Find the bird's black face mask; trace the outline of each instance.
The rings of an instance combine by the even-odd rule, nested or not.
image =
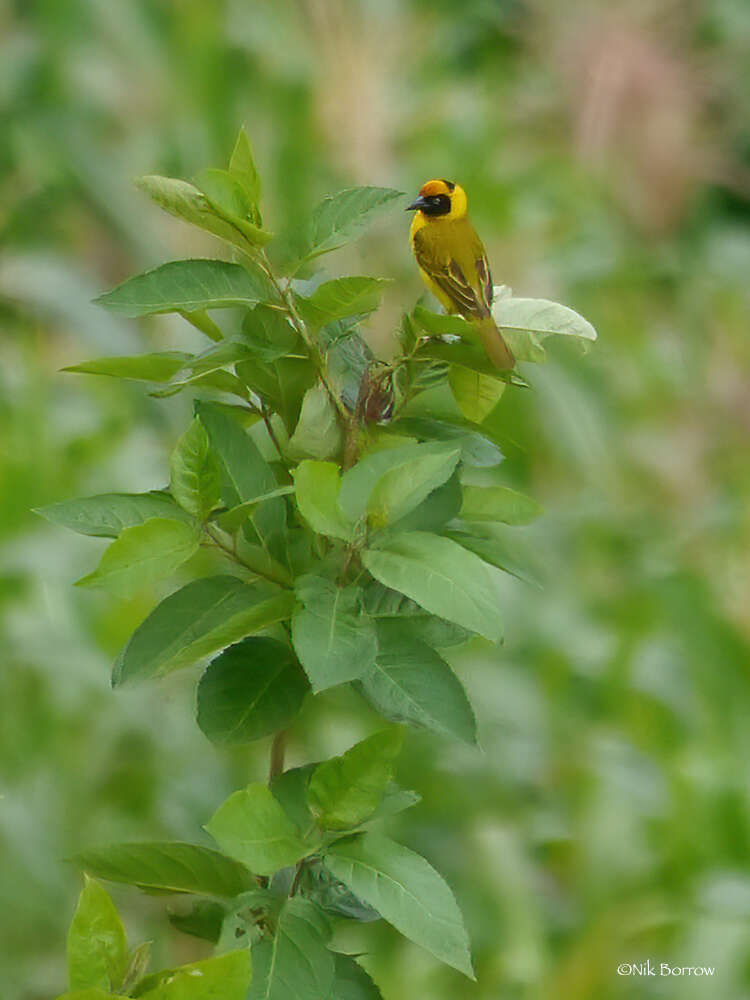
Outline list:
[[[406,208],[407,211],[420,210],[427,216],[436,216],[448,214],[451,209],[451,200],[448,194],[439,194],[430,196],[420,196]]]

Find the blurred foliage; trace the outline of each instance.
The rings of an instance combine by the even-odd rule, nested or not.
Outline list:
[[[380,0],[172,0],[8,0],[0,9],[0,599],[5,653],[0,682],[0,959],[5,997],[44,1000],[64,982],[64,936],[80,883],[64,856],[105,839],[194,838],[205,815],[243,778],[263,776],[265,752],[219,753],[188,723],[194,678],[177,675],[154,687],[110,693],[110,657],[159,596],[147,593],[121,604],[71,587],[102,548],[34,519],[30,508],[87,492],[162,487],[164,460],[186,418],[180,402],[149,399],[140,389],[57,371],[85,357],[170,349],[190,335],[182,320],[157,317],[135,325],[88,305],[96,292],[158,260],[213,252],[213,243],[155,212],[129,181],[144,172],[190,177],[207,162],[222,162],[244,120],[267,182],[267,224],[272,230],[337,186],[372,182],[414,191],[427,176],[456,177],[466,188],[497,279],[523,294],[560,299],[592,319],[602,340],[583,363],[558,347],[529,390],[508,393],[489,421],[506,445],[505,477],[546,505],[547,516],[518,535],[544,589],[508,582],[505,648],[473,647],[451,658],[478,706],[483,754],[411,733],[398,779],[423,793],[422,804],[393,821],[394,834],[424,854],[450,879],[469,923],[479,982],[468,986],[380,924],[367,925],[353,948],[378,955],[366,963],[386,996],[509,998],[704,997],[703,981],[618,978],[619,962],[645,960],[717,967],[709,995],[734,999],[750,993],[750,799],[747,782],[750,638],[749,338],[750,274],[750,9],[744,0],[652,0],[621,6],[578,0],[559,6],[531,0]],[[388,354],[398,311],[422,292],[407,246],[404,229],[382,228],[359,248],[363,268],[397,278],[370,333],[375,350]],[[290,764],[341,750],[367,731],[373,720],[343,692],[323,694],[293,732]],[[162,903],[115,892],[133,939],[156,938],[156,965],[200,959],[195,942],[163,927]]]

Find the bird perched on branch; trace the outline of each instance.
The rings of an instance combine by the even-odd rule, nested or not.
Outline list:
[[[417,197],[406,209],[415,213],[410,232],[412,248],[421,274],[427,286],[451,314],[459,314],[476,326],[487,355],[498,369],[511,370],[514,366],[514,358],[492,317],[493,283],[484,247],[467,215],[467,195],[461,186],[443,179],[432,179],[422,186]]]

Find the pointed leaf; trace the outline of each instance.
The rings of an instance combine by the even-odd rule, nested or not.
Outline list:
[[[381,620],[378,624],[378,651],[374,665],[362,676],[360,683],[362,692],[375,709],[387,719],[429,729],[471,744],[476,743],[476,722],[474,713],[463,686],[446,661],[433,649],[414,635],[408,618],[406,622]]]
[[[168,382],[184,365],[193,356],[184,352],[170,351],[134,356],[108,357],[88,361],[64,368],[65,372],[90,374],[161,383]]]
[[[165,599],[136,630],[118,658],[113,675],[113,684],[117,686],[131,680],[161,675],[186,666],[274,623],[289,618],[295,600],[290,592],[274,590],[262,584],[247,584],[235,577],[222,575],[204,578],[190,583]]]
[[[204,734],[218,745],[233,745],[251,742],[286,728],[298,712],[309,686],[306,679],[289,647],[273,638],[254,636],[228,648],[208,666],[199,683],[197,695],[197,721]]]
[[[139,992],[140,1000],[244,1000],[251,982],[252,972],[251,952],[247,949],[239,949],[224,954],[183,966],[163,971],[147,979],[149,987],[146,992]]]
[[[216,214],[238,229],[244,235],[250,246],[263,246],[272,239],[272,234],[260,228],[254,221],[257,217],[257,206],[249,197],[239,179],[230,172],[215,168],[202,170],[197,179],[198,185]]]
[[[254,978],[247,1000],[329,1000],[334,978],[335,961],[333,953],[326,948],[330,933],[329,923],[318,907],[308,900],[296,896],[286,900],[279,914],[275,933],[272,941],[262,941],[253,948]]]
[[[430,493],[446,481],[452,475],[460,456],[460,449],[426,453],[386,472],[375,484],[367,502],[368,519],[373,526],[377,528],[392,524],[408,514],[426,499]]]
[[[255,878],[242,864],[216,851],[199,845],[177,842],[146,842],[129,844],[115,844],[90,848],[75,855],[71,860],[79,867],[105,880],[134,885],[145,890],[161,890],[179,893],[193,893],[224,897],[233,897],[256,886]]]
[[[125,930],[114,903],[101,885],[87,876],[69,930],[67,944],[68,968],[71,990],[96,988],[118,990],[126,972],[128,954]]]
[[[371,221],[376,213],[396,198],[401,197],[403,193],[392,189],[367,186],[363,186],[343,190],[326,198],[313,209],[311,227],[310,248],[304,259],[308,259],[341,247],[353,235]]]
[[[389,729],[376,734],[360,742],[341,755],[318,765],[311,777],[308,789],[308,800],[319,825],[324,829],[343,830],[355,827],[369,817],[376,810],[393,775],[393,763],[402,748],[403,734],[400,729]]]
[[[199,549],[199,534],[196,527],[181,521],[164,518],[153,518],[141,524],[126,528],[104,553],[96,570],[77,581],[77,586],[92,586],[101,587],[123,598],[129,597],[172,573]]]
[[[449,379],[454,398],[464,416],[475,423],[482,423],[496,406],[505,390],[507,383],[489,375],[483,374],[478,371],[456,364],[451,364],[449,371]]]
[[[517,360],[538,362],[545,360],[545,352],[542,341],[551,335],[560,335],[573,338],[584,353],[597,338],[596,331],[590,323],[572,309],[552,301],[499,295],[497,287],[492,311],[494,320],[507,336],[507,341]]]
[[[308,297],[297,296],[298,306],[306,322],[316,328],[332,321],[352,316],[370,313],[379,307],[383,287],[390,282],[386,279],[359,276],[338,278],[323,283]]]
[[[242,185],[251,203],[256,206],[259,204],[261,192],[261,182],[255,163],[251,144],[247,133],[243,125],[240,131],[229,164],[229,171]]]
[[[424,858],[390,839],[375,833],[365,833],[337,842],[325,852],[324,860],[329,869],[358,896],[374,908],[401,933],[430,952],[440,960],[462,972],[470,978],[474,978],[468,940],[462,917],[450,888]]]
[[[306,460],[300,463],[293,473],[295,485],[295,499],[300,512],[313,529],[320,534],[346,541],[352,540],[353,526],[344,515],[338,504],[338,497],[341,485],[339,469],[335,463]]]
[[[375,623],[361,609],[361,591],[357,586],[340,587],[325,578],[310,575],[298,578],[295,591],[301,604],[292,616],[292,637],[295,650],[310,680],[314,693],[360,676],[374,660],[376,649]]]
[[[462,424],[426,417],[403,417],[389,425],[389,431],[423,439],[433,439],[452,443],[461,448],[461,456],[464,463],[480,467],[492,467],[503,461],[503,455],[496,443],[480,432],[469,422]]]
[[[110,493],[60,502],[34,511],[52,523],[86,535],[116,538],[125,529],[154,518],[180,519],[190,523],[190,518],[166,492],[154,491],[148,493],[134,494]]]
[[[286,447],[287,454],[294,460],[309,458],[320,460],[332,457],[341,449],[343,442],[343,435],[336,412],[328,393],[320,382],[305,392],[299,419],[295,430]]]
[[[330,1000],[383,1000],[381,992],[368,974],[352,957],[338,953],[335,957],[335,978]]]
[[[212,452],[207,432],[198,418],[194,418],[190,426],[179,439],[170,459],[170,492],[184,510],[200,521],[204,521],[219,502],[221,486],[220,471],[216,457]]]
[[[172,261],[129,279],[94,301],[112,311],[131,317],[135,317],[157,313],[243,306],[252,306],[267,298],[268,290],[260,273],[251,272],[237,264],[220,260],[195,259]]]
[[[466,521],[497,521],[512,525],[525,525],[530,523],[543,513],[543,509],[535,500],[507,487],[485,487],[463,486],[463,501],[460,513],[461,518]]]
[[[379,582],[406,595],[430,612],[495,641],[499,640],[502,629],[491,570],[476,556],[449,539],[424,532],[404,532],[385,539],[379,547],[366,550],[361,554],[364,565]]]
[[[297,830],[269,789],[263,784],[252,784],[234,793],[219,807],[205,828],[217,842],[223,851],[243,864],[259,875],[269,876],[280,869],[292,865],[315,850],[301,839]]]

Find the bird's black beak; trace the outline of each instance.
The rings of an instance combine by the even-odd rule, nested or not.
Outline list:
[[[412,211],[419,210],[425,207],[427,203],[425,198],[419,195],[412,203],[406,207],[405,211]]]

